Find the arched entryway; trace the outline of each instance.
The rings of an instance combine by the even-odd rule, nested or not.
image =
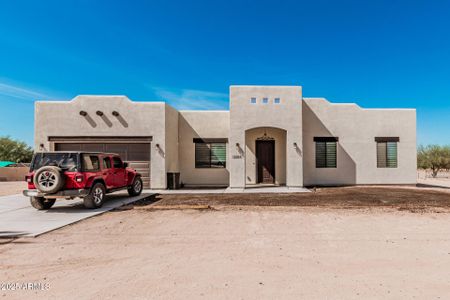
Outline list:
[[[246,186],[261,184],[274,185],[286,185],[286,130],[272,127],[259,127],[246,130],[245,135],[245,141],[246,145],[245,150],[245,168]]]

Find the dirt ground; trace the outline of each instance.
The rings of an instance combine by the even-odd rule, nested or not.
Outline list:
[[[9,182],[0,182],[0,196],[3,196],[17,194],[21,194],[23,190],[27,188],[27,185],[25,181],[13,181]]]
[[[368,209],[338,209],[303,207],[243,207],[229,206],[221,210],[154,210],[138,209],[114,211],[61,229],[34,239],[18,239],[11,243],[0,245],[0,281],[4,283],[41,283],[45,290],[30,290],[0,291],[4,299],[194,299],[315,299],[319,298],[348,299],[387,298],[445,299],[450,293],[450,219],[448,213],[413,213],[390,208]]]
[[[432,185],[450,188],[450,171],[443,171],[439,172],[435,179],[431,175],[431,171],[418,170],[418,175],[417,182],[420,184]]]
[[[378,207],[391,208],[395,208],[399,210],[407,210],[415,212],[426,211],[450,211],[450,189],[422,188],[404,186],[400,187],[360,186],[358,187],[319,188],[310,193],[274,194],[197,194],[182,195],[178,194],[160,195],[151,201],[153,205],[160,209],[165,207],[172,208],[179,206],[183,207],[208,206],[218,207],[231,205],[236,206],[291,206],[312,207],[335,208],[349,209],[354,208],[374,208]],[[143,203],[138,203],[134,206],[147,205],[150,203],[145,202]]]
[[[0,296],[9,299],[111,298],[170,299],[212,298],[217,299],[329,298],[340,299],[367,298],[444,298],[450,294],[450,215],[449,211],[450,193],[446,190],[407,188],[354,187],[319,189],[314,193],[275,195],[236,194],[210,195],[167,195],[95,217],[36,238],[22,238],[0,245],[0,284],[22,284],[33,283],[41,286],[42,290],[0,290]],[[210,205],[213,209],[166,209],[179,205],[197,207]]]

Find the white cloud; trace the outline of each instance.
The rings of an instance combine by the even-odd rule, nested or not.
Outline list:
[[[31,100],[43,99],[48,98],[45,94],[26,88],[20,86],[3,83],[0,82],[0,95],[3,96],[22,99]]]
[[[228,94],[208,91],[201,90],[185,89],[171,89],[157,88],[153,87],[152,89],[157,97],[161,98],[171,105],[178,109],[182,110],[186,110],[190,109],[195,110],[223,110],[228,108]]]

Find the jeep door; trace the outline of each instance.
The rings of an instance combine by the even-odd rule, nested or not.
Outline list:
[[[106,188],[109,189],[114,188],[115,184],[115,179],[114,170],[112,167],[111,158],[107,156],[106,156],[104,157],[103,158],[103,166],[102,175],[104,180],[106,184]]]
[[[113,159],[114,177],[115,183],[115,187],[121,187],[126,186],[127,181],[126,180],[126,171],[123,165],[123,163],[120,157],[115,156],[111,159]]]

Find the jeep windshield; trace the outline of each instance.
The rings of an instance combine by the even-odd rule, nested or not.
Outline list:
[[[79,155],[75,153],[37,153],[34,158],[30,169],[33,171],[38,169],[44,166],[55,166],[60,168],[65,171],[69,171],[74,172],[79,170],[79,161],[78,159]]]

